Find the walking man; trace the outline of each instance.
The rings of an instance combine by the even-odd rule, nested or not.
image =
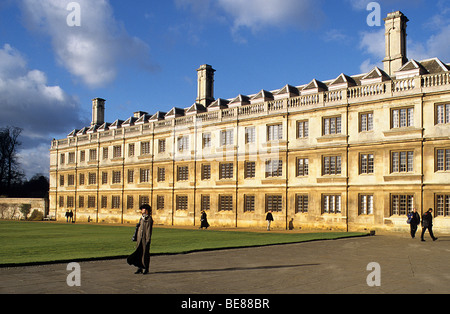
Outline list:
[[[415,235],[421,220],[420,221],[420,216],[417,212],[416,208],[414,208],[412,213],[408,216],[410,220],[410,233],[412,238],[414,239],[415,237]]]
[[[153,224],[153,220],[151,215],[152,211],[151,207],[147,204],[143,204],[140,208],[142,215],[139,222],[137,231],[136,238],[137,243],[135,252],[130,255],[127,259],[128,264],[136,266],[138,268],[135,274],[147,274],[149,270],[150,260],[150,248]]]
[[[434,242],[435,241],[439,238],[437,238],[435,237],[432,230],[432,219],[433,221],[432,213],[433,209],[431,207],[427,212],[426,211],[422,217],[422,228],[421,241],[425,241],[424,239],[424,235],[427,228],[428,230],[430,235]]]

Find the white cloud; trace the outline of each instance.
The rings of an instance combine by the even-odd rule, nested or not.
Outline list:
[[[116,20],[108,0],[78,0],[81,10],[81,26],[70,27],[67,23],[67,16],[72,12],[67,10],[67,6],[70,0],[21,0],[21,7],[26,25],[29,29],[39,31],[49,36],[58,62],[72,74],[77,77],[81,78],[84,83],[92,87],[101,87],[115,79],[118,74],[118,67],[121,62],[135,62],[142,68],[150,70],[154,69],[149,59],[149,46],[138,38],[128,35],[120,22]]]
[[[34,175],[39,173],[45,176],[49,175],[50,156],[49,153],[49,145],[41,144],[36,147],[28,148],[23,149],[19,151],[17,155],[20,166],[26,175],[28,179]]]
[[[430,58],[437,57],[446,63],[450,62],[450,46],[449,42],[450,34],[450,8],[446,7],[441,7],[444,2],[439,2],[438,6],[440,13],[430,18],[428,23],[426,23],[425,28],[430,30],[433,34],[424,42],[420,42],[413,39],[409,40],[409,57],[418,60],[422,60]]]
[[[373,32],[362,32],[361,35],[360,48],[363,52],[371,57],[367,59],[361,64],[360,69],[362,73],[366,73],[372,69],[376,66],[382,68],[382,61],[385,56],[385,31],[383,27],[378,30]]]
[[[304,0],[217,0],[219,5],[229,14],[232,16],[235,30],[241,27],[247,27],[254,31],[267,26],[276,27],[294,26],[306,29],[317,27],[323,17],[323,13],[320,8],[320,1]]]
[[[178,8],[189,9],[199,18],[204,20],[208,18],[217,21],[230,24],[230,28],[236,41],[246,42],[246,39],[242,37],[241,31],[248,29],[254,33],[268,27],[284,28],[289,27],[294,27],[300,29],[313,29],[318,27],[324,18],[324,14],[321,8],[322,1],[312,0],[174,0]]]
[[[6,43],[0,50],[0,126],[15,126],[23,129],[20,140],[23,144],[22,148],[29,153],[21,154],[23,158],[22,163],[41,163],[43,158],[28,157],[30,152],[34,152],[36,145],[43,145],[47,147],[47,153],[52,137],[58,134],[67,134],[69,130],[89,122],[79,118],[79,105],[76,99],[68,94],[59,86],[50,86],[45,73],[39,70],[28,68],[25,57],[17,50]],[[44,149],[40,148],[41,156]],[[26,173],[31,175],[35,173]]]

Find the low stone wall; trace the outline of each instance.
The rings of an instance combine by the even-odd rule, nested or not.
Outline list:
[[[47,217],[48,211],[48,201],[43,198],[0,198],[0,219],[17,220],[25,219],[20,210],[22,204],[27,204],[31,205],[30,212],[28,216],[29,218],[34,209],[42,213],[43,217]]]

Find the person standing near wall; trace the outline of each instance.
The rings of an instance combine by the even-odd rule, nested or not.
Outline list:
[[[267,231],[270,231],[270,226],[272,221],[274,221],[273,214],[272,216],[272,211],[269,211],[266,216],[267,226]]]

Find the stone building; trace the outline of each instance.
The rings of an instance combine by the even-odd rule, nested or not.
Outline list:
[[[354,230],[406,230],[406,213],[415,207],[421,212],[434,208],[436,230],[450,233],[450,66],[437,58],[419,61],[407,59],[406,50],[406,28],[408,20],[401,12],[393,12],[386,17],[386,56],[383,61],[384,69],[374,68],[370,72],[354,76],[342,74],[336,78],[322,82],[315,79],[305,85],[295,86],[288,85],[275,90],[264,90],[252,95],[239,95],[230,99],[214,98],[214,69],[209,65],[202,65],[198,70],[198,96],[195,103],[187,108],[176,108],[151,114],[141,111],[124,120],[119,119],[110,123],[104,121],[105,100],[98,98],[93,100],[92,124],[69,134],[67,138],[52,141],[50,168],[50,214],[62,219],[67,209],[74,210],[77,221],[135,223],[139,204],[151,203],[156,224],[198,226],[201,211],[206,210],[211,226],[246,227],[261,227],[265,225],[266,211],[273,211],[275,228]]]

